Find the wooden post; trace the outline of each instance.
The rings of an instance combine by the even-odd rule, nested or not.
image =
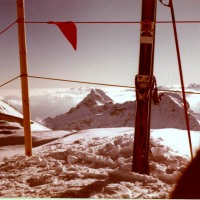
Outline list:
[[[25,154],[28,156],[32,156],[32,138],[31,134],[30,115],[29,101],[28,82],[27,64],[26,49],[26,42],[25,25],[24,20],[25,22],[24,5],[24,0],[17,0],[17,9],[18,29],[19,49],[20,63],[21,81],[22,101],[23,107],[23,111],[24,123],[23,121],[24,128],[25,148]]]
[[[136,93],[137,107],[135,121],[135,132],[134,141],[133,156],[133,160],[132,171],[143,174],[149,174],[149,167],[148,163],[149,151],[150,129],[151,106],[151,102],[152,92],[155,82],[155,78],[153,75],[154,48],[155,34],[156,9],[157,0],[142,0],[142,12],[141,21],[140,44],[139,70],[139,71],[135,78]]]

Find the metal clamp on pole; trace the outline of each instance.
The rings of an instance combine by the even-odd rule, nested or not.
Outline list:
[[[154,105],[158,105],[160,103],[161,99],[161,98],[164,94],[163,93],[159,93],[158,90],[156,79],[156,77],[154,82],[155,82],[154,88],[152,94],[152,98]]]
[[[145,20],[141,22],[140,38],[140,43],[149,44],[153,44],[154,28],[154,22],[153,22],[149,20]]]
[[[155,78],[154,76],[146,75],[136,75],[135,80],[136,92],[136,96],[137,100],[145,102],[149,96],[150,92],[153,88],[154,86]]]

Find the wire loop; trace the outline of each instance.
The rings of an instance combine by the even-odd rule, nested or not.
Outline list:
[[[163,0],[159,0],[161,4],[165,5],[163,6],[171,7],[172,5],[172,0],[169,0],[169,3],[168,4],[164,3],[163,4]]]

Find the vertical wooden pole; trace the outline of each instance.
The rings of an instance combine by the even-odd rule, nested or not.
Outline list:
[[[141,20],[140,43],[140,48],[139,67],[139,71],[135,78],[136,92],[137,107],[135,121],[135,132],[134,141],[133,156],[133,160],[132,171],[143,174],[149,174],[149,167],[148,163],[149,151],[150,129],[151,105],[151,100],[152,92],[155,82],[155,78],[153,75],[154,48],[155,36],[156,9],[157,0],[142,0],[142,13]]]
[[[24,0],[17,0],[17,9],[18,25],[18,29],[19,49],[20,63],[21,81],[22,101],[23,106],[23,110],[24,122],[23,121],[24,127],[25,149],[25,153],[27,156],[31,156],[32,154],[32,139],[31,134],[30,115],[29,101],[28,82],[27,64],[26,49],[26,40],[25,25],[24,20],[25,22],[24,4]]]

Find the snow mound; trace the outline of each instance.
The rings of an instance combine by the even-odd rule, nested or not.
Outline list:
[[[49,197],[58,198],[145,198],[149,199],[156,198],[169,198],[171,192],[174,188],[177,179],[182,173],[185,168],[188,161],[186,157],[183,157],[175,153],[171,148],[161,145],[157,139],[151,139],[151,146],[152,154],[150,154],[150,175],[144,175],[131,172],[132,162],[133,134],[125,134],[113,137],[96,137],[88,139],[84,138],[76,140],[69,144],[57,143],[49,145],[44,145],[40,151],[35,156],[29,157],[20,155],[16,155],[10,158],[4,157],[0,162],[0,197],[14,197],[51,198]]]
[[[128,101],[124,103],[118,103],[114,104],[109,97],[105,95],[103,91],[99,90],[92,90],[90,94],[84,99],[74,108],[73,108],[68,112],[64,114],[56,116],[55,118],[48,118],[44,120],[44,124],[52,129],[57,130],[79,130],[95,128],[127,127],[134,127],[135,123],[136,105],[136,101]],[[184,108],[182,99],[179,95],[171,93],[165,93],[159,105],[152,104],[152,110],[151,127],[152,129],[171,128],[183,129],[186,130]],[[189,110],[190,116],[190,126],[191,130],[200,130],[199,119],[195,115],[192,110]]]

